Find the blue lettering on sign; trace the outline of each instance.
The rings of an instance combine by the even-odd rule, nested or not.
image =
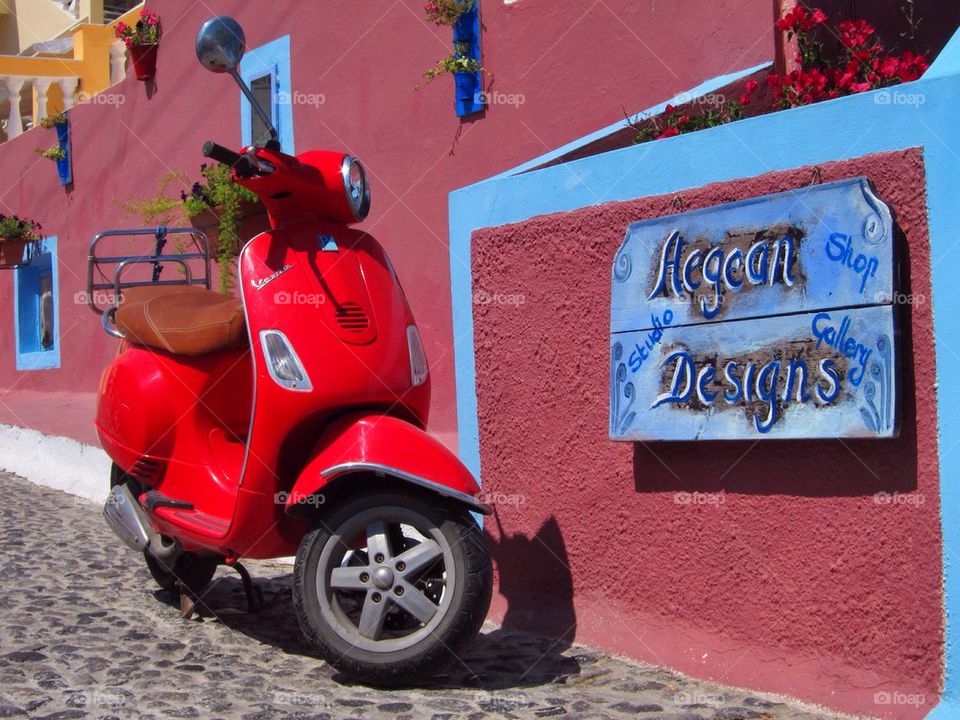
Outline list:
[[[826,244],[826,252],[829,259],[862,276],[859,292],[863,293],[868,279],[876,276],[879,265],[879,258],[859,252],[854,259],[852,238],[842,233],[832,233]]]
[[[704,319],[712,319],[719,313],[725,291],[739,291],[746,282],[755,286],[773,286],[776,282],[792,288],[795,281],[793,268],[798,256],[798,243],[792,235],[786,233],[777,239],[761,231],[745,254],[740,248],[730,251],[721,244],[715,245],[705,252],[696,246],[685,253],[690,244],[677,230],[672,230],[664,241],[660,254],[659,266],[654,286],[647,299],[651,300],[659,295],[680,297],[705,285],[708,292],[700,291],[699,308]]]
[[[848,334],[851,323],[849,316],[844,315],[839,327],[829,324],[832,316],[824,311],[814,316],[812,323],[812,332],[817,341],[816,347],[819,348],[824,343],[835,349],[850,360],[855,360],[859,366],[851,369],[849,375],[851,384],[858,387],[863,379],[872,350]]]
[[[651,316],[651,321],[654,328],[648,334],[643,346],[639,344],[635,344],[635,348],[628,360],[628,364],[632,372],[636,373],[642,366],[645,361],[649,358],[649,354],[662,340],[664,328],[672,322],[674,315],[671,309],[667,309],[663,314],[662,319],[655,315]]]
[[[696,361],[689,351],[680,349],[669,354],[659,366],[664,369],[664,377],[670,377],[667,390],[659,395],[649,409],[654,409],[668,404],[691,405],[695,392],[697,402],[705,408],[711,407],[721,395],[727,405],[746,404],[762,406],[759,411],[753,411],[754,426],[758,432],[766,435],[776,423],[788,405],[795,404],[803,405],[811,399],[806,385],[813,376],[805,359],[794,359],[786,366],[786,383],[780,384],[784,363],[776,358],[765,363],[728,361],[722,365],[722,380],[717,366],[708,362],[698,369]],[[839,399],[841,388],[840,379],[834,359],[824,358],[817,363],[816,370],[819,375],[814,384],[816,397],[820,405],[831,405]]]

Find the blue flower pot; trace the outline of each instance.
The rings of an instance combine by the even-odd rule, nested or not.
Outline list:
[[[72,181],[72,170],[70,144],[69,122],[56,126],[59,147],[66,153],[66,157],[62,160],[57,160],[57,166],[60,184],[63,186],[69,185]]]
[[[456,93],[456,98],[457,102],[464,101],[472,103],[477,92],[479,81],[479,73],[475,72],[459,72],[454,73]]]

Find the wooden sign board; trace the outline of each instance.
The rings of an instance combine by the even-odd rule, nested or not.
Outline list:
[[[660,440],[853,437],[893,437],[899,430],[894,306],[894,227],[891,213],[864,178],[856,178],[631,224],[614,261],[611,310],[610,438],[614,440]]]

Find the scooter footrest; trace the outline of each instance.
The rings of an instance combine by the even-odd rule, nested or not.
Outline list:
[[[159,508],[170,508],[182,510],[193,510],[194,506],[192,503],[178,500],[165,496],[155,490],[151,490],[146,493],[143,503],[147,510],[152,512]]]

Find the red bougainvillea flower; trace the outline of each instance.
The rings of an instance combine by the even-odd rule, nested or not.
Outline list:
[[[868,22],[862,19],[848,20],[841,21],[838,27],[841,38],[841,43],[848,48],[860,48],[865,46],[870,37],[874,34],[875,30]]]
[[[775,28],[779,31],[808,32],[818,25],[825,23],[829,19],[821,9],[816,9],[809,11],[801,5],[797,4],[794,8],[775,23]]]
[[[656,137],[656,139],[661,139],[676,136],[680,134],[680,130],[676,127],[667,127],[662,130]]]
[[[826,14],[822,10],[818,9],[813,9],[810,19],[811,23],[811,28],[815,25],[819,25],[827,22],[828,18]]]
[[[739,101],[741,105],[746,105],[750,104],[752,97],[752,93],[755,92],[758,87],[758,82],[751,79],[746,82],[745,91],[740,97]]]
[[[901,82],[909,82],[918,79],[925,73],[929,66],[924,56],[915,54],[907,49],[900,59],[900,64],[897,70],[897,76]]]

